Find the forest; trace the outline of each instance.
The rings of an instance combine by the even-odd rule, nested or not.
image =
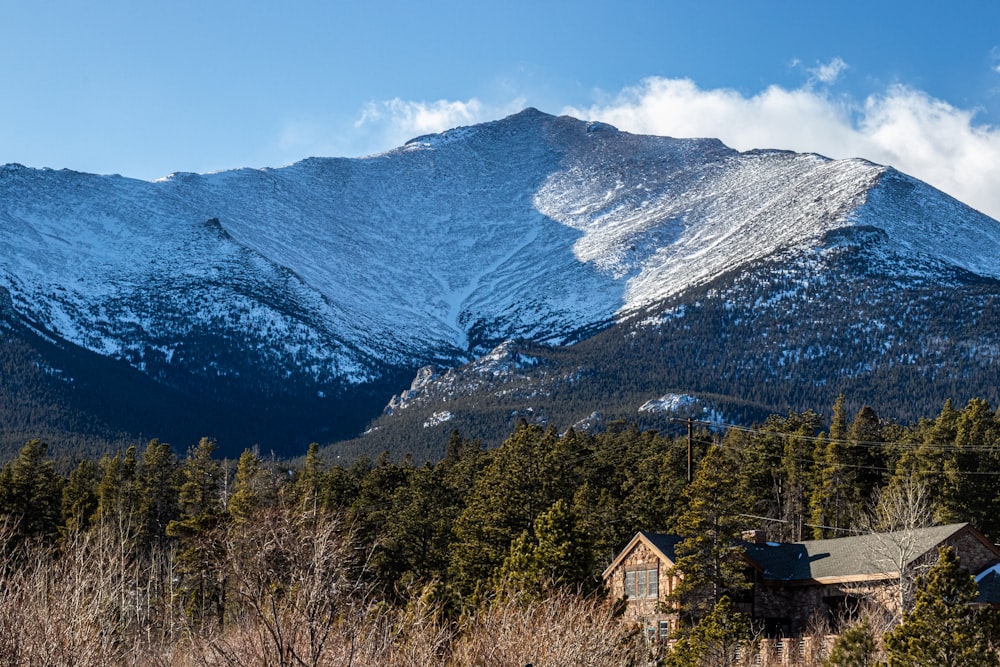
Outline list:
[[[622,603],[602,589],[601,572],[637,530],[669,532],[691,539],[711,528],[735,546],[745,529],[762,528],[776,542],[824,538],[873,528],[874,500],[907,483],[925,488],[930,520],[940,523],[968,521],[994,542],[1000,534],[1000,413],[978,398],[959,408],[946,401],[938,414],[904,426],[882,419],[868,406],[848,415],[841,396],[826,416],[812,411],[774,415],[754,427],[702,425],[675,438],[619,421],[597,434],[520,423],[499,447],[487,448],[452,431],[437,462],[360,457],[348,463],[327,460],[317,443],[294,466],[247,449],[236,461],[217,458],[217,443],[205,437],[179,457],[174,446],[158,441],[70,465],[52,460],[43,441],[29,440],[0,473],[0,661],[4,664],[267,665],[695,665],[740,664],[751,656],[755,629],[728,606],[742,584],[727,568],[706,569],[714,555],[692,548],[678,564],[686,585],[677,594],[685,623],[669,644],[652,642],[618,619]],[[995,617],[967,606],[969,577],[958,577],[944,554],[938,566],[919,583],[915,605],[901,625],[876,631],[867,618],[846,630],[818,664],[996,664]],[[951,640],[976,654],[959,662],[922,662],[912,657],[917,625],[929,613],[958,618]]]

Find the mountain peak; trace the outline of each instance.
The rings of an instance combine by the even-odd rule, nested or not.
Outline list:
[[[550,115],[529,107],[501,120],[419,137],[377,158],[311,159],[278,169],[244,169],[199,176],[179,173],[159,182],[33,170],[15,165],[0,169],[0,200],[0,287],[9,293],[14,312],[36,332],[122,362],[168,386],[254,387],[262,395],[355,396],[425,366],[446,367],[467,362],[511,338],[556,346],[576,343],[630,315],[777,257],[821,248],[832,230],[861,226],[885,232],[874,236],[897,257],[999,278],[1000,239],[996,223],[921,183],[862,160],[837,160],[779,151],[736,152],[715,139],[678,139],[622,133],[609,125]]]

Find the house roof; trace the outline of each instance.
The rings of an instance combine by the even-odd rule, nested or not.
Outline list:
[[[830,583],[897,578],[898,574],[897,558],[899,553],[904,554],[908,565],[963,533],[968,532],[995,553],[1000,563],[1000,551],[965,522],[947,525],[911,530],[789,543],[745,544],[745,555],[750,564],[758,569],[763,581],[775,583],[805,583],[809,582]],[[681,540],[679,536],[639,531],[604,571],[605,579],[622,562],[638,543],[642,542],[662,560],[672,566],[676,561],[675,547]],[[996,585],[996,599],[1000,601],[1000,573]],[[995,580],[991,579],[986,585],[992,586]]]
[[[746,546],[746,555],[759,569],[764,580],[791,582],[802,581],[843,581],[852,579],[895,578],[898,574],[897,557],[902,552],[908,565],[958,534],[971,528],[966,522],[921,529],[789,543],[750,544]]]
[[[609,574],[613,571],[640,542],[644,544],[663,561],[672,567],[676,563],[675,546],[683,539],[675,535],[639,531],[621,551],[603,573],[603,577],[607,578]]]

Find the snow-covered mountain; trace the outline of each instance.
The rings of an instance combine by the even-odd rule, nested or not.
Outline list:
[[[0,282],[7,321],[50,339],[123,361],[167,387],[205,391],[219,379],[263,400],[278,395],[319,397],[327,422],[338,420],[338,402],[362,388],[371,393],[372,417],[401,386],[387,385],[423,366],[451,367],[474,360],[509,338],[559,346],[575,343],[637,315],[656,322],[659,305],[761,261],[833,246],[852,230],[877,230],[880,250],[870,261],[927,280],[961,271],[988,281],[1000,279],[1000,224],[905,174],[861,160],[830,160],[820,156],[776,151],[737,152],[714,140],[635,136],[614,128],[528,109],[507,119],[415,139],[396,150],[363,159],[312,158],[278,169],[243,169],[203,175],[175,174],[156,182],[8,165],[0,168]]]

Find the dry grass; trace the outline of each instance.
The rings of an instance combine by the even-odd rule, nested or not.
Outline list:
[[[67,538],[57,550],[23,544],[5,555],[0,570],[0,665],[92,666],[111,665],[172,667],[278,665],[319,667],[329,665],[440,666],[611,665],[645,664],[649,649],[626,629],[601,601],[560,591],[537,600],[505,596],[458,620],[448,617],[437,604],[419,597],[403,608],[386,604],[364,582],[366,554],[355,549],[355,541],[340,519],[273,511],[218,534],[220,562],[210,566],[225,574],[226,596],[224,623],[192,623],[183,611],[174,589],[174,557],[170,551],[140,551],[121,527],[102,527]],[[11,527],[0,525],[0,545],[13,544]]]

